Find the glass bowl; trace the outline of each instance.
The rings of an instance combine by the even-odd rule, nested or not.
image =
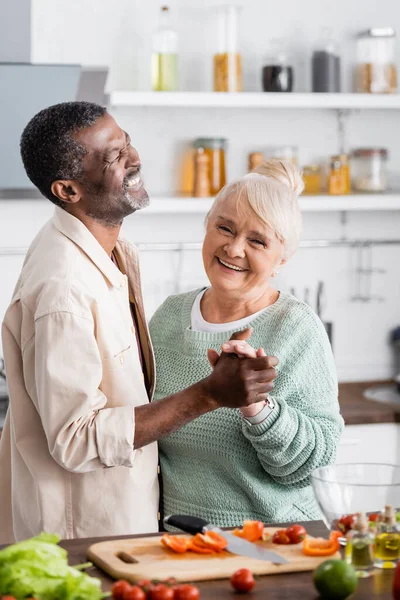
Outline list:
[[[369,463],[352,463],[318,468],[310,475],[314,494],[322,514],[323,520],[329,530],[340,530],[345,534],[351,527],[351,515],[358,512],[364,512],[370,515],[382,512],[387,505],[393,506],[395,512],[399,511],[400,505],[400,466],[387,464]]]

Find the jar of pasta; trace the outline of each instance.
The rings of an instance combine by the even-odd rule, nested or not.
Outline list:
[[[208,170],[210,195],[212,196],[216,195],[225,184],[226,180],[225,157],[226,139],[222,138],[197,138],[194,143],[195,150],[202,148],[205,154],[208,158]]]
[[[240,7],[235,5],[226,5],[218,7],[216,12],[217,26],[217,48],[214,57],[214,91],[221,92],[238,92],[242,91],[242,69],[241,56],[238,49],[238,27]]]
[[[357,40],[357,92],[370,93],[395,93],[397,89],[397,79],[395,46],[396,40],[396,35],[394,29],[390,28],[373,28],[359,34]]]
[[[352,183],[354,190],[360,192],[373,193],[386,191],[388,186],[387,167],[388,151],[384,148],[358,148],[352,152]]]

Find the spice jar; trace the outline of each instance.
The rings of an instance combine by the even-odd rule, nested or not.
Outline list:
[[[395,60],[395,47],[396,35],[394,29],[390,28],[373,28],[359,34],[357,41],[357,92],[372,93],[395,93],[397,88],[397,74]]]
[[[264,92],[292,92],[293,88],[294,75],[292,66],[290,66],[285,42],[281,40],[275,40],[271,43],[272,45],[270,55],[267,59],[266,63],[262,70],[262,83]]]
[[[194,186],[193,193],[194,197],[206,197],[210,196],[209,162],[209,157],[201,146],[196,150],[195,157],[194,182]]]
[[[241,56],[238,50],[238,27],[240,7],[233,5],[226,5],[217,8],[217,49],[214,55],[214,91],[221,92],[238,92],[242,91],[242,71]]]
[[[352,185],[355,190],[361,192],[384,192],[387,188],[387,165],[388,153],[386,149],[382,148],[359,148],[352,152],[351,168],[352,178]]]
[[[318,165],[306,165],[303,169],[303,178],[305,186],[304,193],[307,194],[317,194],[321,193],[322,187],[322,180],[321,167]]]
[[[194,146],[197,150],[202,148],[209,161],[208,168],[208,173],[210,190],[209,192],[212,196],[218,193],[226,183],[225,158],[226,139],[222,138],[199,138],[194,141]]]
[[[328,193],[334,195],[342,195],[349,194],[351,189],[350,180],[350,169],[348,157],[346,154],[331,156],[330,172],[328,178]]]

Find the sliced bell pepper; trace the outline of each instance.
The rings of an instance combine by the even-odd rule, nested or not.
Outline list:
[[[338,551],[340,546],[339,542],[339,538],[343,533],[335,531],[330,533],[330,539],[316,538],[312,538],[306,537],[303,543],[303,552],[306,556],[319,557],[330,556],[334,554]]]
[[[190,544],[189,549],[190,551],[201,554],[215,554],[215,551],[209,547],[201,546],[195,543],[194,539],[193,539]]]
[[[258,541],[262,538],[264,531],[264,523],[260,521],[245,520],[243,524],[243,528],[241,530],[237,529],[233,530],[233,534],[237,536],[252,542]]]
[[[197,546],[208,548],[214,551],[219,552],[223,550],[227,547],[228,543],[225,538],[216,532],[209,531],[204,534],[200,533],[196,534],[192,542]]]
[[[168,534],[164,534],[161,539],[161,543],[167,548],[177,553],[185,553],[189,549],[191,541],[181,536],[173,536]]]

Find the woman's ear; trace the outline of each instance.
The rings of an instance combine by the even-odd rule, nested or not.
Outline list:
[[[78,202],[81,198],[78,187],[74,180],[57,180],[52,183],[51,188],[52,194],[64,202],[71,204]]]

